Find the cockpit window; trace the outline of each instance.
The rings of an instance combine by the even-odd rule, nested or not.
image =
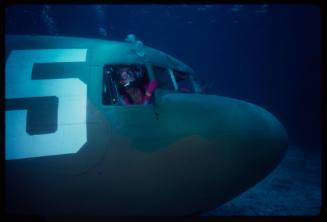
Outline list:
[[[153,70],[154,76],[158,83],[158,88],[168,90],[174,90],[174,87],[172,79],[168,69],[157,66],[152,66]]]
[[[103,105],[136,105],[147,104],[151,98],[147,98],[144,96],[147,88],[149,84],[149,80],[147,71],[144,65],[135,64],[135,65],[104,65],[103,76],[102,99]]]
[[[173,70],[173,73],[178,87],[178,91],[181,92],[188,93],[192,93],[194,92],[194,88],[192,80],[190,79],[190,75],[184,72],[179,71],[175,70]]]

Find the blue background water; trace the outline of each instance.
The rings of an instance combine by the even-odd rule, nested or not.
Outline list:
[[[294,5],[284,4],[215,4],[207,5],[195,4],[163,5],[153,4],[144,5],[137,4],[133,5],[19,5],[6,7],[5,33],[10,34],[31,34],[76,36],[98,38],[123,41],[128,33],[133,33],[146,45],[159,49],[175,57],[189,65],[195,70],[197,79],[208,94],[216,94],[240,99],[260,105],[275,115],[283,124],[288,131],[290,143],[297,145],[306,152],[319,150],[321,137],[320,130],[321,54],[321,34],[320,11],[319,6],[307,4],[298,4]]]

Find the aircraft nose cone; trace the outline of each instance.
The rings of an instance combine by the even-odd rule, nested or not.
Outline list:
[[[287,133],[285,129],[281,123],[273,114],[259,106],[250,103],[245,102],[239,105],[243,107],[244,112],[238,120],[239,124],[239,137],[241,141],[249,141],[244,143],[245,144],[244,149],[248,148],[249,154],[253,156],[251,157],[252,161],[250,161],[258,167],[258,174],[263,176],[268,174],[271,170],[275,168],[285,153],[286,149],[288,145],[288,138]]]
[[[171,130],[182,135],[195,135],[201,142],[189,144],[185,150],[195,155],[188,178],[189,189],[192,190],[192,198],[197,201],[191,202],[199,209],[210,209],[235,197],[261,180],[271,172],[277,165],[285,153],[287,146],[287,134],[285,129],[277,118],[272,114],[266,110],[256,105],[240,100],[217,96],[199,95],[193,95],[188,97],[185,95],[173,95],[166,98],[167,106],[166,110],[175,116]],[[201,186],[201,191],[196,190]],[[204,196],[206,201],[201,201]],[[198,187],[192,187],[195,183]]]
[[[226,152],[233,152],[233,155],[242,155],[244,160],[249,157],[256,160],[255,162],[265,165],[269,165],[273,162],[278,162],[283,155],[287,147],[288,139],[286,131],[281,123],[272,113],[257,105],[240,100],[220,96],[202,95],[168,95],[164,101],[166,101],[170,110],[165,110],[175,117],[170,119],[170,130],[175,133],[181,135],[198,135],[215,144],[216,149],[226,150]]]
[[[221,97],[215,97],[216,102],[212,102],[213,106],[212,111],[208,117],[211,121],[208,132],[208,138],[211,138],[216,141],[218,147],[222,143],[234,151],[234,158],[239,155],[238,159],[243,163],[258,169],[259,174],[264,175],[274,168],[281,159],[287,149],[288,139],[287,134],[285,129],[281,123],[272,113],[257,105],[240,100]],[[256,170],[255,169],[251,169],[253,174]]]
[[[269,174],[278,164],[284,155],[288,144],[288,137],[285,129],[279,120],[271,113],[263,108],[254,104],[239,100],[222,97],[216,97],[212,108],[212,112],[207,114],[208,118],[211,123],[208,127],[207,136],[215,145],[217,149],[222,149],[226,154],[226,165],[232,168],[231,172],[234,172],[241,177],[247,177],[243,179],[244,186],[254,184]]]

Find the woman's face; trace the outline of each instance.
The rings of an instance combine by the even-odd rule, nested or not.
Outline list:
[[[123,80],[127,80],[128,79],[128,75],[127,71],[123,71],[121,74],[122,81]]]
[[[135,79],[133,76],[129,75],[127,70],[123,70],[125,71],[122,71],[120,75],[121,79],[121,83],[124,84],[126,84],[130,82],[133,82]]]
[[[128,88],[126,91],[129,95],[133,101],[134,104],[142,104],[143,102],[143,96],[142,91],[138,88]]]

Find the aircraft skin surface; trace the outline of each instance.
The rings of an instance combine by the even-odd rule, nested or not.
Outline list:
[[[244,101],[215,95],[205,95],[196,90],[192,93],[182,93],[177,90],[163,90],[158,86],[154,94],[153,105],[103,105],[103,74],[105,65],[141,64],[145,66],[150,79],[155,79],[153,65],[187,73],[191,76],[194,72],[190,67],[163,52],[144,46],[142,54],[130,43],[81,38],[50,36],[21,36],[7,35],[5,39],[6,90],[5,151],[5,204],[7,213],[49,215],[187,215],[212,209],[245,191],[268,175],[278,164],[285,153],[288,143],[287,134],[283,126],[272,114],[260,107]]]

